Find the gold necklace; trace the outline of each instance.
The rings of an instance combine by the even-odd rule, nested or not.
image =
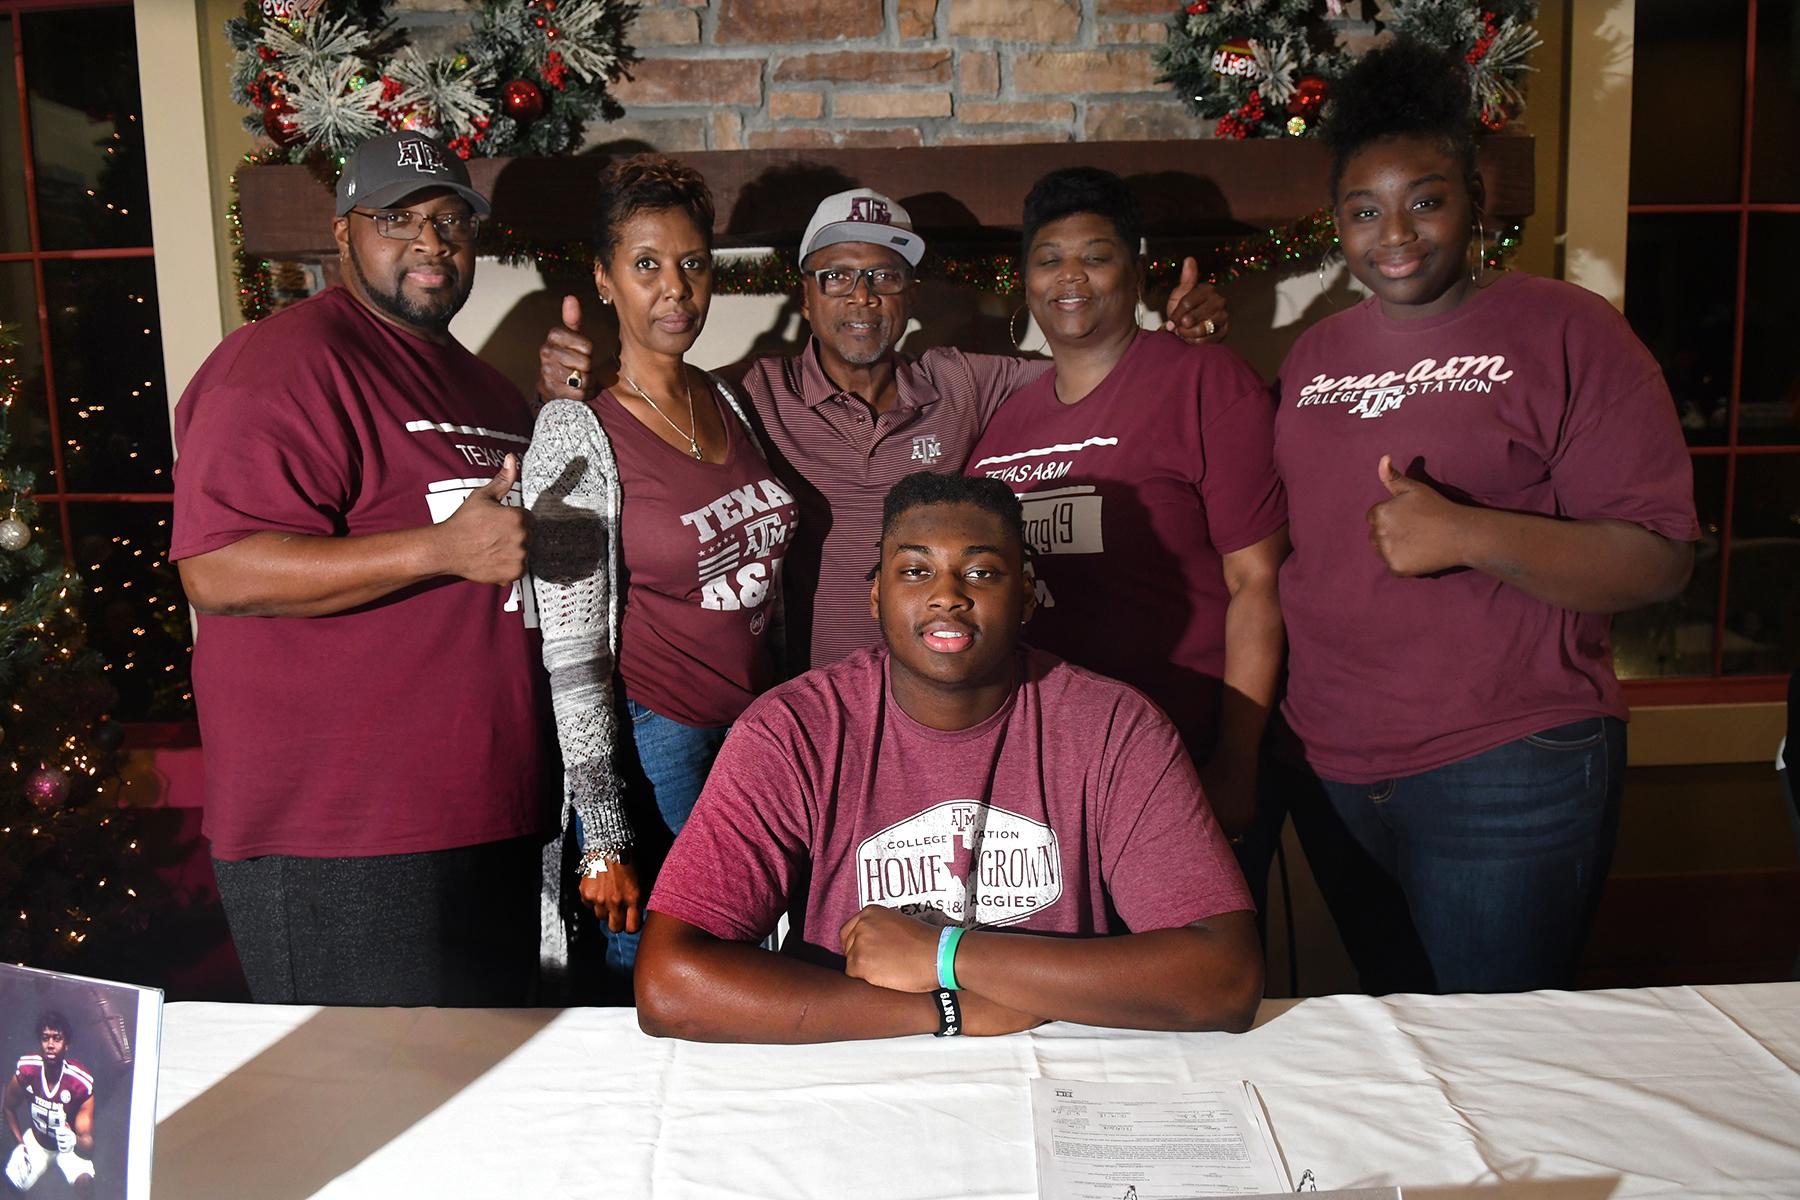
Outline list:
[[[628,373],[624,372],[621,364],[621,374],[629,385],[652,409],[667,424],[679,435],[689,440],[689,452],[695,460],[703,460],[703,456],[697,441],[697,424],[691,392],[691,385],[683,369],[683,379],[690,419],[690,431],[682,431]]]

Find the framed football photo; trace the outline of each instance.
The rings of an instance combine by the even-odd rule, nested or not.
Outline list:
[[[5,1138],[0,1144],[0,1168],[10,1192],[40,1200],[74,1197],[97,1200],[148,1200],[162,1001],[161,991],[22,967],[0,965],[0,1062],[8,1074],[0,1100],[5,1116]]]

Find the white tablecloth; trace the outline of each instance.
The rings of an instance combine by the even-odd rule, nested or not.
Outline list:
[[[1028,1080],[1034,1076],[1117,1082],[1253,1082],[1293,1176],[1312,1168],[1321,1189],[1399,1183],[1407,1196],[1573,1200],[1674,1195],[1800,1197],[1800,984],[1489,996],[1334,997],[1266,1004],[1257,1029],[1243,1036],[1129,1033],[1058,1024],[1001,1039],[902,1039],[818,1047],[707,1046],[646,1038],[629,1011],[330,1010],[202,1004],[171,1004],[165,1016],[155,1168],[157,1200],[458,1197],[682,1198],[717,1197],[1032,1200],[1036,1195]]]

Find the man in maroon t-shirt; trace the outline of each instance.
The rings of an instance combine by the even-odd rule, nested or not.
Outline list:
[[[6,1159],[4,1178],[19,1192],[30,1192],[54,1162],[76,1195],[91,1196],[94,1191],[94,1076],[84,1067],[67,1056],[71,1023],[55,1010],[42,1013],[36,1023],[41,1053],[21,1056],[0,1100],[14,1147]]]
[[[647,1032],[703,1040],[800,1043],[922,1033],[1006,1033],[1054,1019],[1138,1029],[1247,1029],[1262,991],[1261,955],[1245,886],[1172,724],[1139,692],[1018,644],[1034,602],[1025,571],[1021,506],[1000,481],[917,473],[888,493],[871,603],[887,648],[864,650],[767,692],[740,717],[657,881],[637,958],[639,1022]],[[757,947],[785,910],[792,925],[782,954]]]
[[[447,332],[473,281],[476,230],[489,209],[459,160],[434,141],[408,132],[366,141],[345,164],[334,225],[343,284],[230,335],[197,373],[177,407],[173,558],[200,619],[193,672],[207,774],[205,826],[228,919],[253,997],[264,1002],[378,1005],[525,1004],[537,956],[539,855],[548,813],[539,787],[546,716],[533,599],[524,585],[527,521],[516,500],[517,456],[529,439],[531,415],[518,391]]]
[[[800,243],[802,310],[813,336],[798,356],[760,356],[720,370],[749,397],[770,462],[800,504],[799,531],[784,560],[786,639],[791,673],[826,664],[879,641],[864,612],[864,577],[875,556],[884,495],[903,477],[918,470],[959,473],[988,420],[1012,393],[1051,367],[1048,359],[967,353],[950,347],[931,347],[915,357],[897,351],[920,295],[916,271],[926,247],[901,204],[861,187],[827,197],[818,204]],[[573,296],[564,298],[563,327],[550,330],[540,351],[539,396],[588,399],[594,376],[594,343],[580,332],[581,306]],[[1210,285],[1201,284],[1191,258],[1167,303],[1168,327],[1191,343],[1225,336],[1226,304]]]

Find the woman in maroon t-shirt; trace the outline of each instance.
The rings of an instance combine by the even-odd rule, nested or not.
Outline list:
[[[713,201],[700,175],[670,159],[642,155],[610,166],[597,192],[596,283],[600,301],[617,312],[620,350],[591,404],[559,399],[544,406],[524,463],[526,503],[534,515],[532,567],[565,773],[565,820],[572,813],[582,852],[575,866],[579,895],[606,927],[608,973],[617,984],[629,979],[650,873],[689,813],[729,726],[756,695],[777,681],[780,565],[798,518],[794,498],[776,481],[731,389],[683,360],[703,328],[711,296]]]
[[[1282,367],[1275,456],[1288,490],[1293,547],[1279,591],[1291,649],[1284,713],[1322,787],[1297,778],[1291,806],[1316,877],[1369,991],[1509,991],[1568,986],[1610,858],[1623,768],[1625,708],[1611,666],[1607,614],[1673,597],[1689,575],[1695,536],[1690,467],[1658,365],[1604,300],[1571,285],[1488,268],[1469,81],[1454,56],[1406,41],[1367,55],[1336,85],[1325,122],[1335,219],[1350,273],[1374,296],[1306,331]]]
[[[1023,500],[1039,603],[1028,637],[1032,644],[1141,689],[1170,715],[1200,770],[1207,796],[1227,833],[1241,835],[1253,830],[1258,749],[1283,653],[1275,579],[1286,548],[1284,498],[1271,458],[1272,416],[1266,385],[1238,355],[1222,346],[1186,344],[1171,332],[1141,329],[1137,311],[1145,274],[1140,257],[1141,221],[1129,188],[1117,175],[1093,167],[1051,171],[1034,184],[1024,204],[1025,301],[1053,356],[1055,369],[1012,394],[988,425],[971,456],[968,473],[1005,480]],[[1259,903],[1274,839],[1235,839]]]

